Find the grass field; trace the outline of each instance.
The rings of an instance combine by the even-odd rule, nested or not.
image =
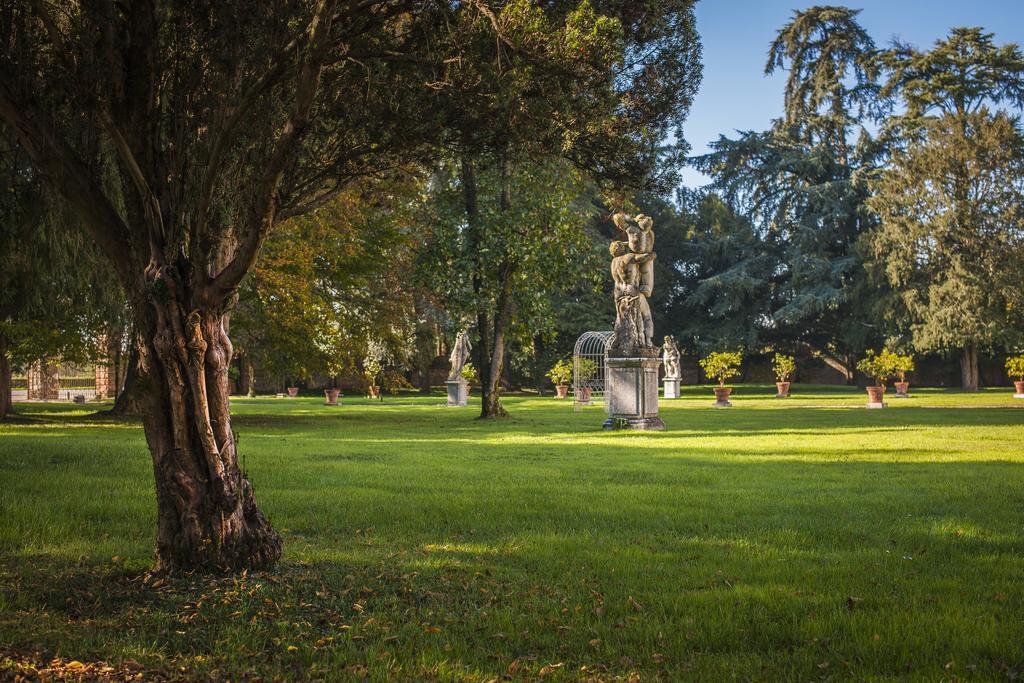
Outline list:
[[[398,397],[379,403],[352,397],[331,409],[315,398],[237,400],[234,405],[240,445],[261,506],[286,540],[285,558],[276,571],[242,576],[146,581],[153,546],[155,510],[150,461],[139,425],[93,417],[85,406],[20,404],[14,421],[0,424],[0,679],[51,665],[57,674],[203,678],[521,679],[864,680],[896,678],[1005,680],[1024,675],[1024,404],[1002,388],[974,395],[923,389],[883,410],[866,411],[863,391],[794,385],[792,399],[774,399],[769,387],[737,387],[733,409],[713,409],[710,387],[688,388],[682,399],[661,406],[668,432],[603,433],[600,408],[577,411],[550,398],[508,398],[509,420],[487,423],[475,420],[476,408],[446,409],[440,397]]]

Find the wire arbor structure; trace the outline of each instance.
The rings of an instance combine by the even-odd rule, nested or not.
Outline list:
[[[589,331],[582,334],[575,343],[573,355],[573,400],[574,410],[579,410],[585,405],[596,405],[599,401],[607,408],[607,386],[606,388],[608,346],[612,336],[612,331]]]

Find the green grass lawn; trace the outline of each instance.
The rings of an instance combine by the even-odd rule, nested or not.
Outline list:
[[[710,387],[689,387],[682,399],[661,405],[667,432],[603,433],[600,407],[581,410],[550,398],[508,398],[511,419],[494,422],[475,421],[476,408],[446,409],[441,397],[397,397],[378,403],[354,397],[331,409],[315,398],[237,400],[234,405],[241,450],[262,508],[285,538],[285,556],[277,571],[242,576],[146,581],[154,539],[155,509],[150,460],[139,425],[93,417],[88,406],[22,404],[14,421],[0,424],[0,679],[56,659],[65,675],[102,671],[186,678],[338,678],[485,680],[494,678],[758,680],[869,679],[1008,679],[1024,675],[1024,404],[1004,388],[973,394],[922,389],[882,410],[866,411],[863,391],[794,385],[792,399],[774,399],[774,388],[739,386],[731,409],[714,409]]]

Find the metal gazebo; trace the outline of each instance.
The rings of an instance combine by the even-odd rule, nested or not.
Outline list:
[[[578,410],[584,405],[593,405],[599,402],[606,403],[607,350],[612,336],[612,331],[589,331],[582,334],[576,342],[573,354],[573,409]]]

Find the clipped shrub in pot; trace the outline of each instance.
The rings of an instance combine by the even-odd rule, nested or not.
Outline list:
[[[579,358],[577,364],[579,375],[579,395],[575,397],[577,402],[586,404],[590,403],[591,393],[591,382],[597,374],[598,366],[596,362],[589,358]]]
[[[1015,389],[1015,398],[1024,398],[1024,355],[1015,355],[1007,358],[1005,364],[1006,371],[1011,378],[1017,378],[1013,381]]]
[[[857,363],[857,369],[873,379],[876,384],[866,387],[869,398],[868,406],[874,408],[884,407],[884,396],[886,389],[886,382],[895,374],[896,355],[886,350],[876,354],[872,349],[868,349],[864,358]]]
[[[572,366],[570,362],[563,359],[556,362],[554,366],[547,372],[547,376],[554,383],[556,390],[556,398],[563,399],[567,397],[568,393],[568,384],[572,377]]]
[[[714,388],[716,399],[716,406],[722,407],[731,405],[730,400],[732,388],[724,386],[726,380],[739,375],[739,369],[742,362],[742,353],[738,352],[712,352],[698,362],[708,377],[718,381],[718,386]]]
[[[896,397],[903,398],[908,398],[909,383],[907,380],[908,373],[913,372],[915,368],[914,358],[910,355],[903,355],[893,354],[892,361],[893,367],[893,371],[899,380],[893,383],[896,390]]]
[[[780,353],[776,353],[772,362],[773,371],[776,377],[777,397],[788,397],[790,388],[790,378],[796,369],[795,360],[792,356]]]

